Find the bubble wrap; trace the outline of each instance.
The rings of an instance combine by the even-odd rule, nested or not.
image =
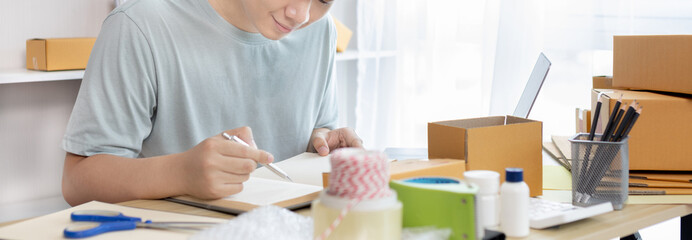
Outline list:
[[[403,228],[402,233],[401,239],[404,240],[444,240],[449,239],[451,233],[451,229],[447,228],[440,228],[440,229],[433,227],[413,227],[409,228]]]
[[[267,239],[305,240],[312,239],[313,235],[313,222],[312,218],[303,216],[277,206],[271,205],[256,208],[237,217],[225,223],[199,232],[189,238],[194,240],[233,239],[256,239],[260,240]]]

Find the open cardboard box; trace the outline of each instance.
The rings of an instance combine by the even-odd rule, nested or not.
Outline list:
[[[501,181],[504,181],[505,168],[514,167],[524,169],[524,180],[530,188],[530,196],[537,196],[542,195],[542,122],[513,116],[493,116],[480,118],[434,122],[428,123],[428,154],[430,159],[441,158],[457,159],[466,161],[466,170],[492,170],[501,174]]]

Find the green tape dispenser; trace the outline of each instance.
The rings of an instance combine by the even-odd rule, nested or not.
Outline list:
[[[456,179],[439,177],[420,177],[401,180],[393,180],[389,182],[390,187],[397,192],[398,199],[403,203],[403,227],[412,227],[433,226],[437,228],[448,228],[452,230],[451,239],[467,240],[470,239],[480,239],[483,235],[483,229],[476,220],[476,195],[479,189],[477,185]]]

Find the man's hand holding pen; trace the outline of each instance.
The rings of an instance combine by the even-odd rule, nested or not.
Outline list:
[[[257,163],[268,164],[274,162],[274,157],[269,153],[265,151],[257,149],[253,139],[251,130],[248,126],[225,131],[224,133],[234,135],[249,143],[249,147],[237,142],[227,140],[221,134],[208,138],[189,150],[180,154],[180,159],[183,163],[179,173],[183,182],[180,185],[185,193],[201,199],[216,199],[239,193],[243,188],[243,183],[249,179],[249,174],[257,168]]]

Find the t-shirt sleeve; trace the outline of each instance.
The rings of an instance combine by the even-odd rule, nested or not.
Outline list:
[[[336,96],[336,90],[335,86],[336,82],[335,56],[336,52],[336,37],[337,35],[335,25],[330,14],[324,16],[328,21],[329,34],[328,38],[329,42],[329,49],[324,49],[327,51],[329,64],[328,66],[326,82],[327,82],[326,86],[318,114],[315,128],[324,128],[333,129],[337,128],[338,114],[338,110]]]
[[[96,154],[108,154],[133,158],[138,157],[142,147],[142,143],[150,134],[152,127],[152,120],[155,116],[156,102],[156,73],[154,61],[149,43],[137,24],[123,12],[115,12],[104,21],[101,32],[92,50],[78,96],[63,139],[63,147],[65,151],[79,155],[88,156]]]

